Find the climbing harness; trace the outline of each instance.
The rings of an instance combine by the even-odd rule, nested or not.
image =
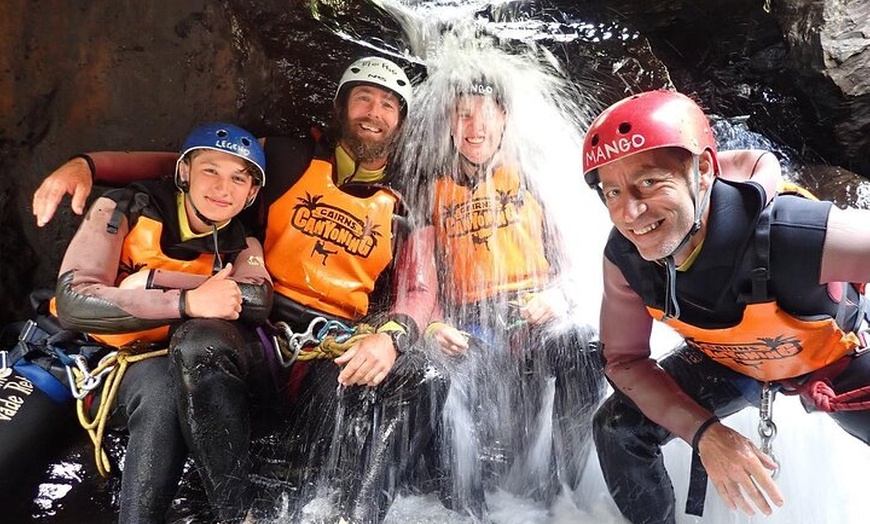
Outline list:
[[[858,332],[858,337],[861,341],[861,347],[851,356],[844,357],[836,362],[811,374],[802,381],[787,381],[782,393],[790,395],[799,395],[807,411],[814,409],[827,413],[842,411],[853,411],[870,409],[870,384],[838,393],[832,387],[833,380],[846,370],[852,358],[856,358],[870,349],[870,333],[865,328]]]
[[[780,470],[780,463],[773,450],[772,442],[776,436],[777,432],[777,428],[773,420],[773,403],[776,392],[771,387],[770,382],[765,382],[762,387],[759,409],[759,417],[758,431],[761,441],[760,450],[770,457],[775,462],[776,466],[770,476],[775,479],[778,475]]]
[[[280,321],[274,325],[278,330],[272,338],[276,356],[283,367],[287,368],[297,361],[306,361],[316,359],[336,358],[345,352],[362,338],[376,332],[375,328],[367,324],[358,324],[354,327],[337,320],[329,320],[321,315],[311,320],[304,332],[294,332],[286,322]]]
[[[85,378],[83,386],[91,390],[97,386],[100,378],[89,371],[89,363],[108,350],[106,346],[92,340],[85,335],[61,328],[52,317],[40,315],[37,319],[25,321],[19,331],[17,344],[10,349],[0,351],[0,378],[8,377],[15,368],[58,403],[84,395],[73,379],[71,369],[78,369]],[[55,366],[51,363],[61,363],[66,373]]]
[[[77,413],[80,424],[87,432],[94,446],[96,467],[100,475],[107,478],[111,471],[110,461],[102,445],[106,426],[112,406],[126,370],[130,364],[150,358],[168,355],[168,349],[160,349],[141,353],[124,347],[103,357],[93,370],[81,369],[76,363],[76,367],[66,366],[71,378],[70,383],[77,400]],[[102,391],[100,404],[93,418],[89,416],[89,404],[86,397],[102,384]]]

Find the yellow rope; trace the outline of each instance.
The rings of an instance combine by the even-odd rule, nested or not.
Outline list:
[[[120,384],[128,365],[149,358],[167,355],[168,349],[163,349],[142,353],[134,354],[120,349],[115,356],[104,360],[92,371],[92,375],[97,375],[110,367],[114,366],[103,378],[100,404],[94,418],[90,420],[85,403],[85,398],[77,399],[77,411],[79,422],[88,433],[94,445],[96,466],[100,475],[107,478],[111,470],[109,459],[102,445],[109,413],[115,399]],[[83,378],[79,370],[74,370],[78,385],[81,385]]]
[[[307,361],[317,359],[330,359],[337,358],[362,339],[376,332],[373,326],[366,324],[358,324],[354,330],[354,334],[345,340],[338,342],[333,334],[326,337],[315,347],[302,351],[296,359],[300,361]]]

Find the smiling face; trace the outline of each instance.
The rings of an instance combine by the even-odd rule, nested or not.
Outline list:
[[[451,118],[451,131],[454,145],[460,154],[472,164],[479,165],[490,161],[500,147],[502,136],[504,131],[506,115],[502,107],[491,97],[486,96],[462,95],[457,102]]]
[[[237,215],[256,194],[259,188],[251,174],[252,164],[239,157],[219,151],[206,149],[198,149],[191,152],[186,160],[179,165],[179,174],[181,179],[189,182],[188,198],[184,200],[192,230],[198,233],[209,231],[210,227],[198,218],[191,206],[191,202],[200,213],[210,220],[218,224],[224,223]]]
[[[700,242],[704,234],[703,228],[679,253],[673,253],[693,226],[695,213],[694,196],[695,192],[691,182],[694,178],[691,155],[687,151],[676,148],[661,148],[635,154],[603,166],[598,171],[605,200],[611,219],[618,231],[636,246],[641,256],[646,260],[658,260],[673,254],[677,264],[681,263]],[[706,152],[700,156],[701,194],[705,192],[712,181],[713,173],[710,154]]]
[[[393,92],[371,85],[363,84],[352,87],[347,95],[346,110],[342,124],[342,134],[341,143],[360,165],[369,169],[377,169],[384,165],[395,141],[401,119],[401,102]]]

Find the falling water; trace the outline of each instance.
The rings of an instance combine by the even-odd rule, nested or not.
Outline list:
[[[409,14],[408,6],[379,1],[404,24],[419,57],[423,57],[430,75],[417,95],[414,120],[401,153],[412,167],[403,173],[419,189],[426,189],[433,175],[455,168],[455,156],[451,156],[446,109],[451,107],[449,83],[481,70],[503,82],[507,106],[512,110],[503,140],[503,156],[521,165],[568,240],[559,246],[558,254],[576,279],[583,308],[577,320],[596,319],[600,290],[600,248],[610,227],[606,215],[589,190],[580,185],[578,159],[570,154],[580,152],[576,133],[600,107],[582,95],[584,87],[574,78],[573,90],[562,84],[554,58],[538,47],[496,41],[483,30],[433,16],[432,9]],[[769,523],[862,522],[864,510],[859,472],[866,471],[870,458],[865,445],[848,436],[824,415],[804,413],[796,398],[779,396],[773,412],[780,431],[773,446],[784,467],[777,481],[786,496],[786,507],[775,510],[771,517],[751,517],[729,510],[710,487],[704,519],[680,515],[679,523],[698,522],[725,523],[762,522]],[[583,481],[573,495],[563,494],[550,508],[498,487],[486,495],[493,523],[593,522],[606,524],[624,522],[606,492],[594,454],[586,469]],[[387,522],[472,522],[471,518],[445,510],[436,497],[401,498],[393,506]],[[663,449],[678,497],[678,508],[685,504],[690,456],[687,444],[677,440]],[[778,150],[789,174],[794,152],[784,150],[739,126],[725,126],[724,148],[761,147]],[[724,422],[757,441],[758,410],[747,409]],[[445,410],[453,412],[453,425],[457,430],[468,429],[471,415],[461,395],[456,395]],[[680,340],[660,325],[653,336],[654,355],[662,355]],[[457,454],[470,453],[474,439],[454,439]],[[422,203],[431,196],[425,191],[407,196]],[[433,21],[441,28],[436,31],[426,24],[420,29],[421,20]],[[450,2],[418,2],[428,7]],[[546,435],[545,424],[536,423],[536,429]]]
[[[506,46],[475,23],[439,20],[437,29],[408,28],[427,69],[427,78],[417,87],[396,162],[400,185],[421,227],[433,222],[449,236],[470,238],[472,244],[460,253],[441,245],[435,250],[441,278],[440,296],[445,320],[468,332],[470,349],[462,357],[445,356],[436,348],[431,349],[452,381],[442,420],[443,457],[450,483],[445,500],[454,511],[451,518],[494,519],[499,515],[499,504],[528,500],[530,512],[546,515],[553,499],[576,503],[574,495],[591,446],[590,417],[603,382],[601,375],[576,369],[592,369],[591,357],[568,374],[568,369],[547,370],[548,344],[572,355],[589,351],[596,335],[588,326],[597,323],[598,282],[607,217],[596,195],[581,184],[581,131],[600,108],[577,85],[568,82],[552,54],[532,44]],[[546,235],[527,239],[527,259],[513,262],[535,264],[535,243],[546,237],[546,254],[557,275],[557,282],[579,306],[571,317],[547,329],[514,331],[519,316],[511,313],[508,294],[474,296],[477,288],[452,284],[448,267],[476,283],[490,282],[495,289],[512,290],[509,275],[493,274],[499,267],[474,261],[478,249],[486,258],[497,229],[510,225],[509,213],[522,213],[539,202],[546,219]],[[473,200],[466,188],[450,189],[453,179],[460,176],[463,161],[451,130],[458,101],[481,86],[506,114],[503,130],[491,131],[500,117],[491,113],[483,126],[499,138],[494,156],[477,160],[476,179],[465,186],[475,188]],[[481,181],[494,179],[508,168],[519,173],[519,185],[494,188]],[[415,17],[399,9],[403,22],[431,23],[431,17]],[[503,516],[516,518],[517,512],[509,509]],[[562,499],[555,496],[567,486]],[[493,256],[511,256],[506,251]]]

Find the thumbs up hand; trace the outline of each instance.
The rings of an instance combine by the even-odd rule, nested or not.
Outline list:
[[[228,320],[238,319],[242,308],[242,296],[238,284],[228,278],[232,273],[232,263],[228,265],[204,282],[198,287],[188,292],[186,296],[186,312],[188,316],[202,318],[218,318]]]

